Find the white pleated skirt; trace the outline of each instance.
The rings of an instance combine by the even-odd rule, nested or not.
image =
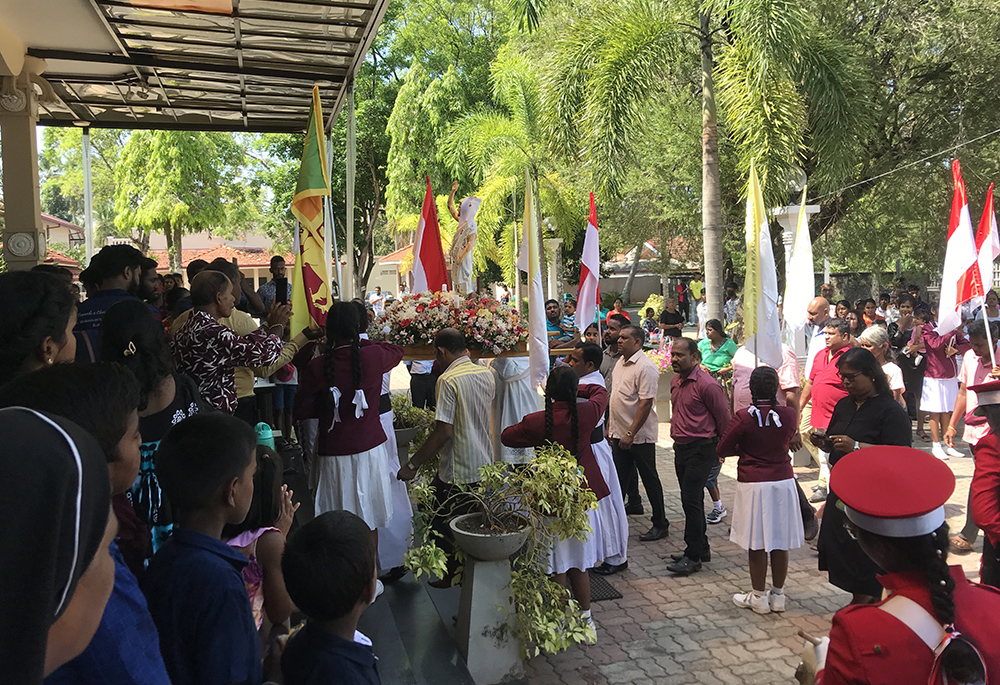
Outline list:
[[[590,510],[589,515],[589,522],[593,532],[584,540],[574,537],[563,540],[554,537],[549,556],[549,564],[548,573],[564,573],[574,568],[584,571],[600,564],[603,559],[600,519],[597,510]]]
[[[387,570],[403,565],[403,557],[409,546],[413,531],[412,526],[412,508],[406,484],[396,478],[399,468],[396,439],[393,424],[393,413],[390,411],[379,416],[387,437],[386,448],[387,466],[389,477],[392,505],[392,514],[387,526],[379,528],[378,551],[379,563],[381,570]]]
[[[390,458],[387,441],[370,450],[350,455],[317,457],[314,470],[316,475],[315,512],[317,516],[328,511],[346,510],[362,518],[370,528],[386,528],[393,513],[393,502],[388,466]]]
[[[922,392],[919,407],[919,411],[934,413],[949,413],[954,409],[959,391],[959,382],[957,378],[945,379],[925,378],[923,379]]]
[[[610,491],[610,495],[599,501],[597,511],[600,525],[603,559],[607,564],[618,565],[623,564],[627,559],[627,552],[629,529],[622,493],[610,446],[606,439],[591,445],[603,477]]]
[[[779,481],[745,483],[738,481],[733,509],[730,541],[747,550],[788,550],[801,547],[804,541],[804,531],[796,481],[792,478]]]

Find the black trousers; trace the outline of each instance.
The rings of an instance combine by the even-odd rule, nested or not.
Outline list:
[[[967,502],[967,509],[966,522],[959,535],[969,543],[974,543],[978,536],[979,530],[972,518],[971,503],[971,487]],[[976,457],[976,446],[972,445],[972,456],[974,462]]]
[[[435,393],[436,376],[433,374],[415,374],[411,375],[410,384],[411,395],[413,406],[419,408],[428,408],[432,409],[436,408]]]
[[[252,427],[255,427],[257,423],[257,399],[255,395],[239,398],[237,407],[234,412],[235,417],[242,420],[247,423]]]
[[[652,512],[652,524],[656,527],[662,528],[669,525],[665,512],[662,485],[656,469],[655,460],[655,443],[633,444],[628,450],[621,448],[619,439],[612,439],[611,444],[614,461],[620,484],[623,489],[623,496],[627,495],[631,483],[635,483],[634,488],[638,492],[638,485],[632,475],[637,470],[649,500]]]
[[[716,449],[718,438],[701,438],[685,444],[675,442],[673,447],[676,473],[681,492],[682,507],[685,515],[685,529],[684,534],[685,548],[684,555],[691,559],[698,560],[709,551],[706,517],[704,505],[703,490],[713,466],[718,460]]]
[[[995,548],[986,535],[984,535],[984,540],[981,577],[982,583],[993,587],[1000,588],[1000,558],[998,558],[999,551]]]
[[[444,551],[448,558],[448,578],[452,578],[458,569],[458,563],[454,554],[455,549],[454,536],[449,524],[452,518],[471,512],[473,501],[468,495],[460,494],[460,487],[454,484],[446,483],[436,475],[432,482],[436,503],[441,510],[433,519],[431,523],[432,528],[442,536],[437,542],[438,546]],[[446,506],[441,508],[446,501]]]

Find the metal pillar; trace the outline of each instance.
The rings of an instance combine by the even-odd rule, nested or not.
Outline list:
[[[9,270],[27,270],[44,261],[47,252],[46,235],[41,222],[36,133],[37,105],[35,93],[29,81],[27,66],[19,76],[0,77],[5,93],[0,100],[0,135],[2,139],[3,176],[5,225],[3,231],[3,257]]]
[[[347,108],[346,165],[345,252],[346,260],[346,282],[341,284],[342,299],[347,300],[364,295],[356,293],[354,231],[355,180],[356,168],[356,139],[354,90],[352,82],[348,88],[346,103]]]
[[[84,199],[85,221],[84,220],[86,265],[90,264],[94,254],[93,198],[92,193],[91,150],[89,127],[84,127],[82,134],[82,151],[84,182]]]
[[[326,261],[329,277],[331,281],[329,285],[331,294],[335,292],[331,282],[336,281],[338,288],[338,293],[342,293],[343,285],[339,255],[334,227],[334,222],[331,197],[327,195],[324,199],[324,257]],[[332,156],[333,152],[332,139],[328,136],[326,140],[327,167],[326,171],[328,183],[332,175]],[[335,272],[329,272],[331,263],[335,265]]]

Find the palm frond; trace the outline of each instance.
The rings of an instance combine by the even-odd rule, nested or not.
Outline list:
[[[529,144],[524,131],[515,121],[501,113],[483,110],[466,115],[450,127],[441,148],[446,161],[458,169],[464,161],[475,178],[480,180],[484,178],[488,168],[494,164],[497,157],[520,154],[526,156]]]

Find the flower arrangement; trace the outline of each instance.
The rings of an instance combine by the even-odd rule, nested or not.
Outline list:
[[[658,370],[661,374],[672,370],[672,341],[665,348],[649,350],[646,353],[648,358],[653,361]]]
[[[385,313],[373,323],[369,333],[371,338],[403,345],[416,346],[433,344],[434,335],[443,328],[454,327],[463,333],[470,349],[497,354],[514,348],[526,338],[526,331],[517,312],[493,299],[472,294],[457,303],[453,294],[427,291],[402,297],[387,307]]]

